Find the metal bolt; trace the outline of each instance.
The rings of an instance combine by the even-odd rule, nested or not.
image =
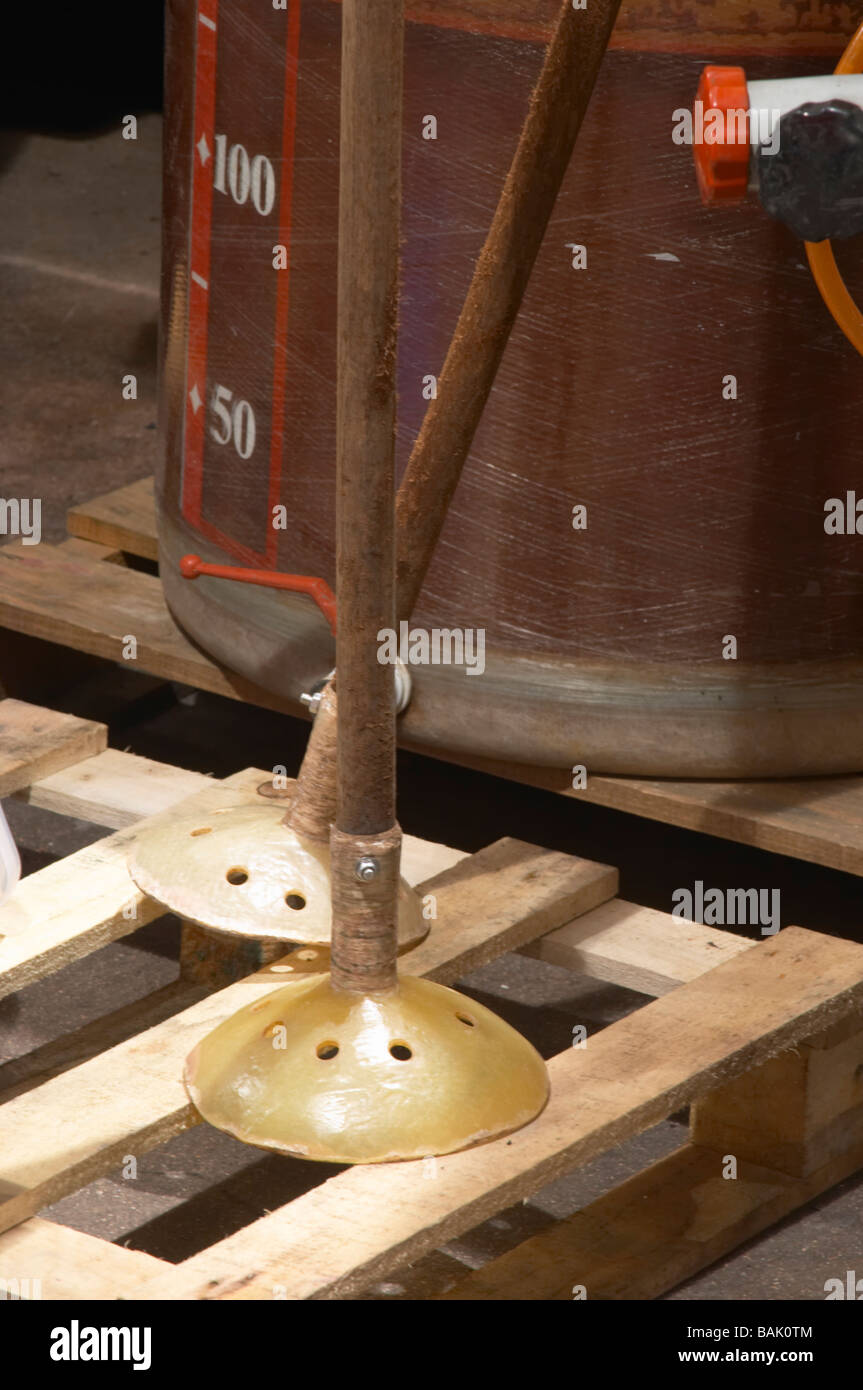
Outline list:
[[[356,877],[361,881],[370,881],[376,877],[380,868],[378,860],[372,856],[364,856],[357,861],[355,868]]]
[[[317,714],[323,699],[325,687],[335,674],[332,670],[328,675],[314,683],[310,692],[305,692],[300,695],[300,699],[308,708],[313,718]]]
[[[307,705],[312,715],[316,715],[322,702],[323,694],[322,690],[311,693],[301,693],[300,698],[301,702]]]

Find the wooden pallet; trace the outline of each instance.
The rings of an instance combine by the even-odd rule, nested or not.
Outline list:
[[[125,564],[126,557],[153,562],[157,554],[155,509],[151,479],[145,479],[74,508],[68,515],[70,539],[59,546],[25,546],[18,542],[0,548],[0,627],[115,661],[120,660],[132,614],[138,643],[136,670],[296,715],[298,709],[214,663],[187,640],[168,612],[157,576]],[[586,789],[574,792],[569,770],[535,769],[516,764],[452,757],[453,762],[567,796],[863,876],[863,776],[744,783],[653,780],[590,775]],[[0,641],[0,684],[5,676]]]
[[[91,509],[73,509],[68,516],[70,538],[59,545],[26,546],[17,541],[0,548],[0,628],[128,665],[124,660],[124,648],[131,625],[137,640],[135,670],[274,709],[296,709],[253,684],[217,665],[196,648],[179,629],[168,610],[157,575],[127,563],[127,559],[148,561],[152,570],[156,547],[155,519],[151,480],[144,480],[94,501]],[[6,674],[0,665],[0,684]]]
[[[791,926],[758,944],[617,899],[615,869],[506,839],[472,856],[406,837],[405,875],[436,895],[438,915],[431,937],[409,957],[411,971],[446,983],[511,949],[658,997],[550,1061],[552,1100],[537,1121],[510,1137],[443,1159],[348,1169],[176,1266],[38,1218],[43,1208],[198,1122],[180,1081],[182,1060],[198,1038],[228,1014],[288,979],[289,957],[215,990],[209,964],[186,952],[178,982],[0,1070],[0,1279],[42,1279],[42,1297],[60,1299],[289,1299],[358,1297],[395,1271],[405,1297],[433,1299],[568,1299],[582,1286],[590,1299],[649,1298],[667,1290],[863,1166],[863,947]],[[105,748],[101,726],[7,700],[0,705],[1,792],[114,829],[105,839],[26,878],[0,916],[0,996],[22,988],[160,915],[159,906],[139,893],[125,868],[129,847],[147,817],[183,803],[202,808],[255,798],[263,773],[250,768],[222,782]],[[472,1272],[434,1253],[446,1242],[689,1104],[690,1142],[591,1205]],[[727,1179],[728,1154],[737,1157],[737,1180]]]

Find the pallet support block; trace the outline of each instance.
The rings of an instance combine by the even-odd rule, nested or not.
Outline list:
[[[232,936],[203,928],[194,923],[183,920],[181,934],[180,963],[180,977],[188,983],[197,983],[213,990],[224,987],[278,960],[285,955],[285,945],[278,942],[269,942]]]
[[[806,1178],[842,1154],[863,1128],[863,1020],[858,1014],[712,1092],[692,1109],[691,1134],[693,1143],[796,1177]]]

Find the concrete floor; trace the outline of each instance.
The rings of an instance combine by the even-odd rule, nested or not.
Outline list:
[[[154,471],[156,453],[156,356],[158,307],[160,188],[160,118],[152,116],[140,119],[137,141],[125,141],[116,128],[89,139],[13,133],[0,135],[0,175],[6,212],[0,248],[0,395],[4,425],[0,445],[2,497],[42,496],[43,540],[58,541],[65,537],[65,510],[75,502]],[[136,375],[138,400],[123,400],[122,377]]]
[[[39,134],[8,134],[0,144],[0,175],[6,219],[0,248],[3,434],[0,444],[0,496],[42,496],[44,540],[62,540],[69,505],[152,472],[155,458],[155,360],[159,233],[159,119],[151,115],[140,120],[138,142],[124,142],[116,128],[78,139]],[[860,882],[851,877],[516,786],[415,756],[400,756],[400,818],[406,831],[473,850],[505,833],[621,866],[622,896],[669,911],[673,887],[695,880],[781,888],[785,921],[861,939]],[[180,1260],[319,1181],[328,1169],[263,1155],[203,1126],[141,1157],[136,1182],[115,1173],[60,1202],[43,1215],[171,1260]],[[177,978],[178,923],[166,917],[0,1004],[0,1086],[15,1081],[19,1059],[46,1042]],[[863,1174],[667,1296],[674,1300],[822,1299],[825,1279],[863,1268]],[[191,703],[143,696],[129,718],[118,709],[110,721],[113,746],[221,776],[249,764],[298,766],[307,728],[294,721],[204,694]],[[568,1044],[574,1022],[597,1030],[645,1002],[641,996],[509,955],[462,981],[463,987],[504,1014],[549,1055]],[[472,1268],[554,1218],[572,1212],[685,1140],[685,1116],[668,1121],[448,1246],[446,1258]],[[9,801],[6,808],[28,872],[102,835],[99,829]],[[105,718],[104,702],[92,684],[67,702],[78,713]],[[403,1287],[396,1272],[369,1296],[398,1299]],[[128,371],[138,376],[138,401],[123,402],[119,382]]]

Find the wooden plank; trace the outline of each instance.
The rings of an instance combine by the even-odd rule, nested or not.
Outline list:
[[[10,899],[0,907],[0,998],[123,936],[163,914],[163,907],[137,890],[126,865],[136,830],[132,825],[24,878]],[[220,782],[207,779],[205,789],[186,799],[190,808],[236,804],[263,775],[256,769],[248,769]]]
[[[570,1049],[550,1061],[551,1098],[544,1112],[530,1125],[510,1136],[424,1165],[424,1161],[352,1168],[189,1260],[139,1291],[140,1298],[317,1298],[350,1295],[404,1263],[416,1259],[574,1168],[656,1123],[680,1107],[859,1008],[863,1002],[863,947],[789,926],[776,938],[762,943],[598,1033],[585,1048]],[[17,1167],[19,1183],[27,1169]]]
[[[13,1287],[23,1279],[39,1281],[39,1297],[43,1300],[112,1300],[133,1294],[135,1288],[171,1266],[155,1257],[40,1218],[34,1218],[0,1236],[0,1289]]]
[[[71,536],[94,542],[144,558],[158,560],[158,548],[153,477],[147,477],[76,506],[67,512],[67,528]]]
[[[158,578],[119,565],[100,563],[94,564],[44,545],[7,555],[0,550],[0,625],[5,627],[115,661],[123,661],[127,636],[137,639],[136,669],[273,709],[298,713],[297,707],[217,665],[196,648],[181,632],[167,608]]]
[[[423,883],[469,857],[466,851],[420,839],[403,833],[401,873],[413,887]]]
[[[110,1169],[129,1151],[139,1154],[198,1122],[180,1080],[184,1059],[199,1037],[240,1007],[266,994],[287,978],[278,964],[205,998],[161,1024],[14,1099],[0,1109],[0,1228],[7,1228]],[[410,956],[410,972],[450,981],[464,968],[492,958],[531,932],[553,926],[615,892],[616,870],[509,840],[467,860],[425,884],[436,895],[438,916],[433,933]],[[466,934],[464,903],[469,902],[472,917]]]
[[[197,791],[213,784],[209,777],[114,749],[107,750],[40,779],[19,794],[20,798],[40,807],[113,829],[125,828],[144,818],[162,813]]]
[[[113,749],[102,752],[37,781],[17,795],[32,804],[114,829],[124,828],[140,820],[175,808],[180,812],[180,803],[186,798],[219,784],[209,776]],[[418,883],[467,857],[464,851],[405,835],[404,842],[407,868],[402,869],[411,882]],[[246,769],[226,780],[228,785],[244,793],[241,799],[256,800],[256,786],[272,775],[260,769]]]
[[[165,909],[138,891],[128,872],[127,857],[135,829],[125,829],[22,879],[13,895],[0,908],[0,998],[125,935],[161,915]]]
[[[598,907],[614,895],[619,880],[616,869],[505,838],[454,865],[422,885],[422,894],[435,896],[438,919],[425,943],[410,954],[407,969],[444,983],[455,981],[499,954],[516,949],[559,924]],[[447,937],[441,935],[442,921],[447,923]],[[460,919],[457,931],[451,930],[456,918]]]
[[[88,562],[124,563],[124,557],[121,551],[114,547],[106,546],[72,536],[52,548],[64,555],[82,559]]]
[[[580,1285],[589,1300],[647,1300],[656,1298],[738,1247],[863,1166],[863,1111],[848,1150],[803,1180],[741,1160],[735,1181],[724,1179],[722,1155],[709,1148],[688,1144],[583,1209],[463,1278],[438,1276],[438,1288],[425,1285],[422,1296],[450,1301],[571,1301]],[[399,1277],[411,1297],[411,1272]],[[823,1297],[823,1288],[813,1287],[812,1297]]]
[[[521,947],[523,953],[570,970],[657,997],[700,975],[734,955],[750,949],[755,943],[722,930],[678,918],[616,898],[588,914]]]
[[[863,874],[863,777],[849,776],[761,782],[673,782],[591,777],[586,792],[572,793],[598,804],[859,875]]]
[[[46,550],[60,555],[92,561],[122,562],[122,554],[115,549],[68,536],[65,540],[55,545],[44,545]],[[22,557],[26,559],[31,547],[21,539],[5,542],[0,548],[0,552],[5,558]]]
[[[46,776],[99,752],[106,747],[108,730],[105,725],[10,698],[0,701],[0,797],[11,795],[37,778]]]
[[[504,761],[438,754],[453,763],[594,804],[863,876],[863,775],[764,781],[680,781],[590,775],[585,789],[572,790],[570,770],[532,768]]]

